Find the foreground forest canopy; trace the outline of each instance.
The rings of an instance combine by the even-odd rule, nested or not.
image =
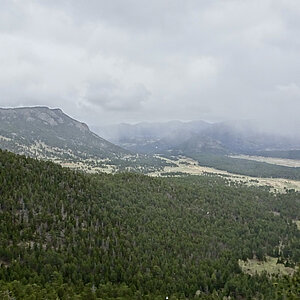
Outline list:
[[[298,299],[300,288],[299,268],[292,277],[266,274],[252,276],[242,272],[237,261],[255,258],[262,260],[269,256],[278,258],[278,262],[295,269],[300,260],[300,234],[295,221],[300,220],[300,194],[291,190],[284,194],[271,194],[267,188],[248,187],[212,176],[173,178],[151,178],[142,175],[126,173],[114,175],[102,174],[90,175],[72,171],[50,162],[42,162],[0,150],[0,299],[166,299],[222,299],[273,299]]]

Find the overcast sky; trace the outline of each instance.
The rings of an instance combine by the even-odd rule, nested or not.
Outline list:
[[[62,108],[68,115],[95,126],[109,123],[174,120],[197,120],[218,121],[232,119],[264,119],[266,124],[277,129],[300,131],[300,0],[294,0],[130,0],[42,0],[38,1],[16,0],[0,0],[0,107],[43,105]]]

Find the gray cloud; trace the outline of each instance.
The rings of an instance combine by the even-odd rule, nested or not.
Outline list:
[[[104,82],[99,82],[95,81],[93,82],[88,82],[84,94],[84,99],[88,102],[93,105],[99,106],[106,110],[115,111],[140,110],[143,103],[149,99],[150,93],[142,84],[137,84],[133,86],[127,87],[123,87],[120,83]]]
[[[0,106],[43,105],[62,108],[66,113],[95,126],[107,123],[150,121],[177,119],[185,120],[200,119],[215,121],[234,119],[257,119],[260,126],[284,132],[296,132],[300,126],[298,114],[300,110],[300,2],[296,0],[195,1],[171,0],[160,1],[128,0],[100,1],[92,0],[87,2],[82,0],[14,1],[0,0]]]

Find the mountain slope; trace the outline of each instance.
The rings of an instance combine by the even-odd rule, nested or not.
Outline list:
[[[37,155],[41,155],[46,157],[50,155],[54,152],[51,148],[55,148],[55,154],[58,157],[71,157],[84,158],[88,157],[109,158],[113,158],[128,154],[128,151],[110,143],[89,130],[88,126],[71,118],[65,114],[59,109],[50,109],[46,107],[22,107],[24,108],[0,109],[0,135],[1,147],[15,152],[33,156]]]
[[[32,157],[54,161],[66,166],[77,169],[90,172],[108,172],[127,171],[150,172],[162,169],[166,164],[165,160],[146,155],[138,155],[113,144],[93,133],[86,124],[80,122],[73,119],[65,114],[59,109],[50,109],[46,107],[25,107],[19,108],[0,109],[0,148],[9,150],[18,154],[24,154]]]

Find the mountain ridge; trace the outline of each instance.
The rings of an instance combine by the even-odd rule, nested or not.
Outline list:
[[[129,154],[129,152],[107,141],[91,131],[87,124],[78,121],[65,114],[60,108],[51,109],[44,106],[39,106],[35,107],[5,108],[0,108],[0,123],[1,121],[0,135],[10,139],[19,140],[23,140],[23,143],[32,144],[41,142],[53,147],[57,147],[66,150],[70,150],[76,155],[80,157],[89,156],[97,156],[101,158],[111,157]],[[6,145],[9,151],[15,142],[11,141],[10,145]],[[24,153],[19,154],[30,154],[28,150],[23,149]],[[84,151],[86,155],[81,155]]]

